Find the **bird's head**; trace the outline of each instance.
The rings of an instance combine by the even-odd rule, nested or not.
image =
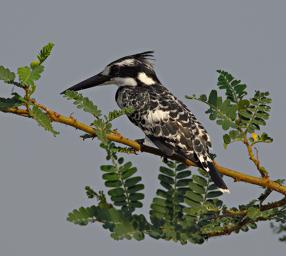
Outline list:
[[[155,84],[160,83],[155,73],[152,61],[153,61],[153,51],[148,51],[140,53],[123,57],[117,60],[112,62],[105,67],[103,71],[98,74],[87,79],[71,87],[67,90],[77,91],[100,85],[114,84],[120,86],[150,86]]]

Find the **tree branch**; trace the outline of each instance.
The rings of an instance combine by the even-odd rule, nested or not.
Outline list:
[[[270,218],[262,217],[258,217],[255,222],[252,220],[248,218],[244,218],[241,222],[235,225],[229,226],[231,227],[226,227],[222,230],[220,231],[210,232],[206,234],[205,234],[207,238],[221,236],[225,235],[229,235],[233,232],[237,232],[244,226],[248,224],[253,222],[254,223],[260,221],[268,221],[269,219]]]
[[[281,185],[277,182],[270,180],[269,177],[257,177],[250,175],[228,168],[222,166],[218,163],[214,162],[216,169],[222,174],[228,176],[232,178],[236,181],[241,181],[252,184],[256,185],[276,191],[282,194],[286,195],[286,186]],[[39,103],[34,100],[31,100],[33,104],[37,106],[47,113],[51,121],[68,125],[75,128],[85,132],[93,136],[97,136],[95,130],[90,126],[84,123],[77,120],[71,116],[68,117],[58,113],[55,111]],[[140,152],[144,152],[160,156],[164,156],[159,149],[143,145],[141,145],[135,141],[127,138],[117,132],[115,133],[111,133],[107,135],[107,138],[112,141],[131,147],[135,151]],[[31,117],[26,109],[14,108],[9,108],[1,112],[11,113],[25,117]],[[184,163],[190,166],[197,166],[194,162],[182,158],[178,156],[172,156],[171,159]]]

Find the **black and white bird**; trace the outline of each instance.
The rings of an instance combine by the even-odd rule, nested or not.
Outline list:
[[[69,88],[68,90],[77,91],[100,85],[114,84],[118,86],[115,98],[120,108],[128,107],[132,107],[135,111],[128,116],[131,122],[142,129],[148,139],[167,156],[176,155],[186,158],[194,162],[209,173],[212,179],[221,191],[225,192],[229,191],[221,176],[214,167],[213,161],[209,153],[209,149],[211,145],[210,137],[202,125],[196,118],[184,103],[179,100],[165,87],[160,82],[154,70],[153,61],[153,50],[127,56],[119,59],[108,64],[102,72],[83,81]]]

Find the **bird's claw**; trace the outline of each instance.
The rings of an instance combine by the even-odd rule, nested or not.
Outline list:
[[[144,145],[145,139],[144,138],[142,139],[138,139],[134,140],[139,144],[141,145],[139,146],[144,146],[145,144]]]

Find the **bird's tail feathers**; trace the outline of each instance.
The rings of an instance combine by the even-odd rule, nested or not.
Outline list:
[[[207,162],[209,167],[205,168],[203,168],[207,171],[208,171],[213,181],[220,191],[224,193],[230,193],[229,189],[228,188],[223,180],[221,175],[216,169],[213,163],[209,161]]]

